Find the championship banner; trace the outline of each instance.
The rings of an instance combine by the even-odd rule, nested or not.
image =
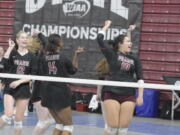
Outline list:
[[[31,35],[34,29],[38,29],[40,31],[46,36],[48,36],[53,33],[57,33],[62,37],[63,41],[64,48],[63,53],[72,59],[75,49],[80,46],[85,48],[85,52],[80,56],[78,73],[75,77],[84,78],[96,78],[95,73],[95,66],[97,62],[101,60],[103,56],[99,49],[96,39],[98,32],[102,27],[104,25],[104,21],[108,19],[112,20],[112,25],[108,31],[106,35],[105,40],[112,40],[116,36],[123,33],[126,33],[128,26],[134,24],[136,25],[136,29],[132,32],[133,52],[138,53],[139,46],[140,32],[141,16],[142,14],[143,0],[16,0],[16,12],[14,30],[14,35],[21,30],[25,31]]]

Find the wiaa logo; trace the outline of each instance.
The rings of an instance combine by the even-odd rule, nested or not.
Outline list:
[[[64,2],[63,8],[64,14],[67,16],[76,16],[81,18],[85,16],[89,11],[91,6],[90,2],[87,0],[50,0],[52,5],[54,5],[63,4]],[[122,3],[122,0],[111,0],[110,7],[110,11],[126,19],[128,19],[128,12],[129,12],[128,8],[124,7]],[[29,14],[35,13],[36,12],[42,8],[43,8],[47,0],[26,0],[25,8],[25,12]],[[96,0],[92,0],[93,5],[101,8],[105,8],[105,4],[106,0]],[[108,1],[110,0],[107,0]]]
[[[84,16],[89,12],[90,8],[90,2],[86,0],[76,0],[72,1],[67,1],[63,3],[63,11],[66,17],[67,16],[75,16],[79,18],[80,18]]]

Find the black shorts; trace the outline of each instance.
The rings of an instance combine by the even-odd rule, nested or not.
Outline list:
[[[13,89],[8,86],[10,85],[6,85],[4,89],[4,94],[8,94],[12,96],[15,100],[20,99],[29,99],[31,97],[30,86],[29,88],[29,83],[25,83],[27,84],[22,84],[17,87],[18,88]]]
[[[60,86],[62,87],[58,87],[54,85],[46,83],[43,83],[43,84],[45,88],[45,89],[42,90],[41,98],[41,102],[42,106],[46,107],[51,110],[57,111],[61,111],[60,110],[65,108],[71,106],[71,93],[70,88],[65,85]]]
[[[102,100],[103,101],[110,99],[112,99],[118,101],[120,104],[126,101],[136,102],[136,97],[134,96],[124,96],[120,95],[110,92],[106,91],[103,95]]]
[[[31,100],[32,103],[37,102],[41,100],[41,91],[43,88],[42,89],[41,84],[44,82],[40,81],[35,81],[33,84],[33,88]]]

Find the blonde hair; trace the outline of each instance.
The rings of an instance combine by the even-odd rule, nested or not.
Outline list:
[[[41,47],[40,42],[38,39],[31,37],[30,38],[27,43],[27,47],[28,51],[31,51],[29,52],[36,54],[34,53],[38,53],[38,51],[39,51]]]
[[[100,76],[101,76],[105,75],[109,73],[109,65],[106,59],[104,57],[103,59],[99,61],[96,65],[96,67],[95,67],[97,71],[97,75]]]
[[[16,39],[18,39],[19,38],[21,34],[25,34],[29,35],[27,33],[21,30],[22,31],[19,31],[16,35]]]

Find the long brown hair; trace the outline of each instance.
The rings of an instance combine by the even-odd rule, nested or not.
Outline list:
[[[100,77],[107,75],[110,71],[109,70],[109,66],[107,61],[106,58],[104,58],[97,63],[95,69],[96,67],[97,75]]]
[[[61,39],[60,35],[56,34],[51,34],[48,38],[48,44],[46,48],[46,52],[53,52],[51,53],[59,52],[57,51],[63,47],[62,43],[62,39]]]
[[[118,35],[118,36],[113,39],[115,40],[111,40],[108,42],[111,46],[112,44],[112,46],[115,52],[116,50],[116,53],[119,49],[119,42],[121,45],[124,41],[125,37],[127,37],[127,35],[125,34],[122,34]]]
[[[28,51],[32,52],[30,53],[38,54],[38,52],[41,48],[40,41],[36,38],[30,37],[30,38],[27,43],[27,47]]]

